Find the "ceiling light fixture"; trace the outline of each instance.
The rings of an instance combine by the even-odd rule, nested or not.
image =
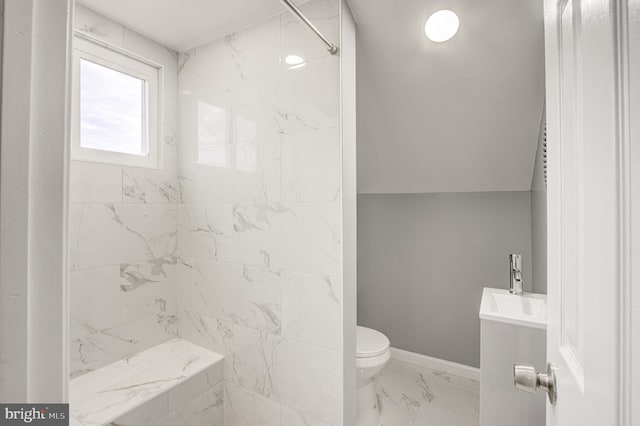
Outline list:
[[[431,41],[438,42],[443,42],[452,38],[458,31],[460,22],[456,13],[450,10],[439,10],[431,15],[426,21],[424,30],[426,35]]]

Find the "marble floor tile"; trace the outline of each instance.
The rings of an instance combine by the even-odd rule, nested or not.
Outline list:
[[[381,373],[376,377],[376,385],[381,411],[381,426],[479,426],[479,385],[475,381],[449,375],[443,372],[407,363],[392,359]]]

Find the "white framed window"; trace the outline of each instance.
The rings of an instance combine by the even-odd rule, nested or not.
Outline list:
[[[162,157],[162,107],[161,103],[162,67],[127,51],[76,32],[74,39],[72,95],[72,110],[71,155],[73,159],[78,160],[147,168],[160,168]]]

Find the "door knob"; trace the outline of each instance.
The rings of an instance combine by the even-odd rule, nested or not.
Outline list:
[[[535,368],[531,365],[522,365],[514,364],[513,368],[514,374],[514,384],[517,389],[533,394],[539,388],[547,392],[550,404],[555,405],[557,400],[557,393],[556,378],[552,364],[547,363],[547,373],[537,373]]]

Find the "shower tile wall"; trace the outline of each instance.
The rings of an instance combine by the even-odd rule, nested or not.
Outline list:
[[[225,424],[296,425],[301,424],[338,425],[341,295],[339,83],[339,59],[328,55],[321,44],[286,13],[245,30],[179,55],[180,181],[183,199],[178,209],[178,327],[180,336],[225,355]],[[337,0],[313,0],[303,6],[304,11],[330,39],[339,40]],[[304,58],[305,66],[288,69],[282,58],[292,54]]]
[[[177,174],[176,112],[177,106],[177,54],[170,50],[82,6],[76,5],[75,28],[138,54],[164,66],[164,164],[162,170],[156,170],[72,161],[70,181],[70,212],[71,360],[72,378],[175,337],[177,333],[175,281],[176,277],[178,204],[180,196]]]

